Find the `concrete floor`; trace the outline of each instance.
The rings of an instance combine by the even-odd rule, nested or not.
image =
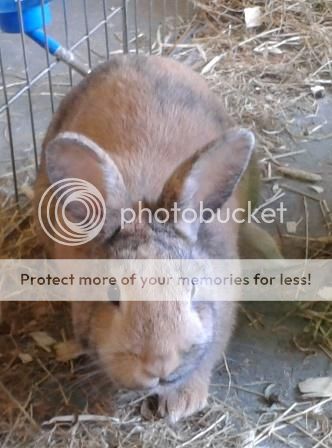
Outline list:
[[[254,394],[232,387],[227,399],[235,406],[249,414],[253,422],[258,420],[264,406],[261,396],[267,384],[275,384],[282,401],[289,404],[298,399],[297,386],[299,381],[312,376],[332,375],[332,362],[323,354],[319,352],[309,354],[299,351],[292,342],[294,335],[299,335],[303,331],[304,321],[299,318],[291,317],[276,326],[278,322],[293,305],[281,304],[245,304],[249,312],[261,314],[263,324],[256,327],[252,326],[246,317],[242,315],[229,351],[228,362],[232,377],[233,386],[252,388]],[[307,142],[286,141],[291,145],[290,150],[305,149],[305,153],[288,159],[291,165],[319,173],[323,176],[324,196],[332,208],[332,139],[319,141],[311,140]],[[27,96],[23,95],[11,108],[15,153],[19,169],[33,165],[33,148]],[[22,85],[24,72],[19,37],[0,34],[0,44],[6,71],[6,76],[9,86],[9,94],[13,95]],[[31,91],[32,95],[35,131],[38,145],[50,120],[52,113],[48,80],[46,75]],[[294,111],[295,123],[292,127],[295,135],[320,123],[326,123],[319,133],[332,133],[332,98],[328,97],[319,101],[318,115],[309,117],[301,115]],[[62,64],[58,64],[51,76],[54,88],[54,105],[56,106],[67,90],[70,79],[68,69]],[[4,114],[0,118],[0,175],[10,172],[10,155],[6,120]],[[304,256],[303,243],[298,244],[281,236],[287,231],[284,224],[269,231],[279,235],[285,256],[295,258]],[[82,9],[76,7],[69,11],[70,34],[69,39],[71,44],[84,34],[84,17]],[[45,53],[31,42],[26,41],[31,78],[45,66]],[[303,196],[290,192],[285,199],[290,221],[299,221],[304,213]],[[308,199],[311,235],[324,235],[325,231],[317,202]],[[94,37],[91,43],[94,53],[92,57],[94,64],[102,60],[105,51],[103,27]],[[111,51],[120,49],[119,34],[121,19],[120,14],[109,24]],[[225,389],[217,384],[227,385],[228,378],[222,366],[214,376],[212,392],[224,397]],[[89,2],[89,23],[91,27],[99,21],[102,16],[102,1]],[[148,0],[140,0],[139,4],[140,16],[140,30],[147,33]],[[63,23],[55,20],[49,32],[65,43]],[[281,181],[310,193],[307,185],[294,181]],[[54,2],[54,17],[61,17],[61,2]],[[88,60],[84,44],[77,53],[84,61]],[[304,234],[305,223],[303,220],[298,227],[298,235]],[[271,195],[271,185],[266,185],[264,192],[265,198]],[[154,24],[158,23],[158,8],[155,1]],[[169,15],[174,8],[174,3],[167,1]],[[280,442],[272,441],[269,447],[284,446]],[[78,81],[79,75],[73,74],[74,83]],[[307,446],[298,441],[292,446]],[[132,16],[128,19],[132,25]],[[112,4],[116,7],[119,1]]]
[[[294,309],[294,305],[277,302],[275,303],[245,303],[246,312],[251,313],[260,320],[261,324],[256,328],[249,323],[247,317],[241,314],[236,332],[229,349],[227,358],[232,384],[227,396],[228,374],[223,366],[217,373],[212,381],[217,385],[211,389],[217,394],[227,397],[226,402],[244,414],[253,422],[259,421],[264,414],[271,416],[278,407],[286,409],[295,402],[301,402],[301,395],[298,389],[298,383],[310,377],[325,376],[332,376],[332,364],[330,359],[322,353],[314,350],[302,353],[294,344],[294,338],[301,341],[303,334],[304,322],[302,318],[291,316],[285,319],[286,315]],[[291,447],[311,448],[313,443],[291,426],[277,432],[288,439]],[[272,436],[260,446],[271,448],[284,448],[285,444]],[[274,385],[272,390],[278,400],[271,403],[264,398],[264,393],[270,385]],[[323,410],[332,420],[332,407]],[[219,383],[223,384],[222,393],[220,389]]]
[[[319,201],[325,199],[331,211],[332,207],[332,95],[328,95],[317,101],[314,111],[304,114],[295,109],[289,129],[292,135],[297,137],[292,139],[289,135],[284,135],[284,143],[288,151],[297,151],[302,150],[306,152],[280,160],[285,164],[293,168],[302,169],[322,176],[322,181],[314,184],[323,188],[323,192],[319,195],[311,188],[312,184],[291,179],[283,178],[265,185],[262,197],[267,198],[273,196],[272,189],[273,185],[278,184],[288,186],[318,199],[316,200],[306,197],[308,212],[308,233],[310,237],[316,237],[326,235],[327,231],[326,223],[320,210]],[[286,190],[287,194],[281,200],[287,209],[285,223],[277,226],[268,224],[267,230],[278,238],[283,248],[283,253],[286,258],[302,258],[306,255],[304,242],[282,237],[287,233],[286,221],[292,221],[298,223],[296,230],[296,236],[305,235],[306,229],[304,195]],[[318,125],[322,126],[318,131],[308,136],[305,135]],[[310,254],[314,253],[309,245]],[[327,254],[321,253],[321,257]]]

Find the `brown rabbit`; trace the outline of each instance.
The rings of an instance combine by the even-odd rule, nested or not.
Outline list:
[[[52,258],[176,258],[238,258],[238,226],[232,222],[222,224],[214,221],[208,224],[177,222],[135,222],[120,228],[120,209],[126,207],[135,207],[139,200],[152,209],[158,207],[171,208],[174,203],[197,209],[200,202],[214,210],[236,207],[247,200],[248,167],[254,148],[254,137],[250,131],[235,127],[201,77],[186,67],[170,59],[158,57],[124,56],[115,58],[99,67],[70,92],[61,104],[49,128],[44,141],[40,169],[36,184],[36,207],[45,190],[54,182],[67,178],[80,178],[94,184],[102,194],[107,207],[106,220],[101,233],[91,242],[75,247],[55,243],[44,234],[43,238]],[[159,395],[159,411],[173,422],[200,409],[206,404],[211,371],[226,349],[234,324],[237,305],[233,302],[130,302],[114,300],[109,303],[74,303],[72,307],[73,325],[77,338],[94,351],[104,369],[114,383],[127,388],[147,389]],[[74,220],[82,211],[73,204],[67,211]],[[56,226],[58,216],[52,216]],[[243,182],[238,184],[247,169]]]

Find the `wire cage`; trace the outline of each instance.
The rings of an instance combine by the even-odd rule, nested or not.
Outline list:
[[[58,103],[68,90],[95,66],[116,54],[127,53],[139,53],[172,55],[176,48],[176,44],[187,20],[192,16],[194,7],[192,0],[20,0],[0,0],[0,91],[0,195],[14,195],[18,201],[22,186],[33,177],[38,167],[38,158],[41,141]],[[37,10],[32,12],[33,17],[25,17],[31,13],[30,6]],[[11,7],[10,14],[4,15]]]

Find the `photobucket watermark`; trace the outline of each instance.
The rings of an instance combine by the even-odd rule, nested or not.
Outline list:
[[[172,222],[177,223],[181,221],[187,224],[191,224],[195,222],[202,224],[206,224],[217,221],[222,224],[233,222],[237,224],[248,223],[263,224],[261,223],[270,224],[277,222],[283,225],[285,218],[285,213],[288,211],[283,202],[279,203],[278,207],[274,208],[269,207],[263,208],[254,208],[252,202],[248,200],[247,208],[240,207],[232,209],[231,208],[212,210],[211,208],[205,207],[203,201],[200,201],[198,209],[190,208],[180,208],[176,202],[170,209],[160,208],[153,210],[144,206],[143,202],[139,201],[136,208],[121,208],[121,228],[123,228],[128,224],[135,222],[144,223],[142,222],[164,224],[168,222]]]
[[[38,216],[40,225],[49,238],[60,244],[70,246],[78,246],[87,243],[95,238],[101,231],[105,223],[107,213],[105,200],[97,188],[89,182],[74,178],[67,178],[59,181],[49,186],[40,199],[38,206]],[[152,209],[145,207],[143,202],[139,201],[134,208],[120,208],[120,224],[121,230],[130,223],[167,224],[165,223],[206,224],[217,221],[222,224],[233,222],[237,224],[247,223],[264,224],[278,223],[283,224],[287,210],[282,201],[274,208],[261,206],[256,209],[250,201],[244,207],[218,209],[214,210],[204,206],[204,202],[200,201],[199,206],[196,208],[180,207],[176,201],[170,209],[162,208]]]
[[[99,190],[89,182],[76,178],[66,178],[54,183],[48,187],[40,199],[37,212],[40,225],[49,238],[59,244],[73,247],[83,245],[94,239],[101,231],[105,223],[106,209],[106,204]],[[81,211],[80,219],[73,219],[77,210]]]

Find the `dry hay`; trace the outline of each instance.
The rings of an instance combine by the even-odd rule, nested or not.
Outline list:
[[[2,208],[0,212],[0,229],[1,227],[0,241],[1,251],[0,258],[4,259],[11,258],[21,259],[22,258],[43,258],[43,252],[38,243],[38,239],[34,228],[32,216],[32,208],[30,202],[24,200],[19,209],[15,203],[13,203]]]
[[[291,131],[287,117],[289,111],[293,114],[296,107],[313,111],[314,100],[309,87],[315,85],[332,86],[331,74],[332,45],[332,2],[322,0],[302,1],[285,0],[244,2],[240,0],[207,0],[195,2],[201,11],[198,15],[201,25],[196,32],[192,42],[200,56],[195,68],[201,71],[211,84],[212,88],[222,96],[229,112],[235,116],[238,122],[251,126],[257,132],[259,147],[264,150],[274,152],[284,145],[282,132],[286,132],[292,139],[317,138],[314,132],[309,135],[296,135]],[[243,6],[261,5],[263,25],[259,29],[246,30],[243,21]]]
[[[303,446],[328,448],[331,444],[331,398],[293,403],[275,403],[263,409],[258,421],[236,407],[225,396],[222,401],[213,386],[208,407],[201,413],[173,427],[155,417],[144,404],[144,397],[129,392],[115,393],[102,387],[106,379],[97,380],[84,361],[59,363],[52,348],[49,352],[37,346],[29,334],[35,331],[46,331],[58,341],[66,340],[71,333],[67,306],[62,304],[26,304],[10,305],[6,311],[6,321],[0,325],[0,442],[2,446],[107,447],[123,446],[130,447],[203,447],[212,446],[230,448],[240,447],[269,446],[270,440],[278,441],[284,446],[291,446],[295,435],[301,435]],[[294,130],[290,116],[296,107],[311,114],[316,105],[309,86],[320,84],[328,88],[331,84],[332,28],[332,4],[328,1],[292,1],[246,2],[246,6],[261,4],[264,12],[264,26],[251,31],[245,29],[243,18],[244,1],[236,0],[197,1],[198,12],[190,25],[185,24],[178,29],[183,32],[179,39],[175,57],[186,58],[207,78],[212,88],[223,97],[227,108],[238,121],[255,129],[262,157],[263,175],[269,178],[277,176],[276,170],[285,154],[294,152],[285,147],[285,141],[296,143],[305,140],[325,138],[315,128],[303,135]],[[43,256],[32,223],[30,202],[25,198],[18,210],[5,195],[0,216],[1,258],[34,258]],[[304,340],[293,342],[302,350],[315,350],[319,346],[331,359],[332,347],[331,321],[332,317],[332,304],[299,304],[297,313],[309,321]],[[317,241],[320,250],[330,244],[329,232],[323,241]],[[161,52],[162,46],[159,37],[154,45],[154,52]],[[168,45],[166,51],[173,52],[173,47]],[[229,389],[236,386],[230,382]]]

